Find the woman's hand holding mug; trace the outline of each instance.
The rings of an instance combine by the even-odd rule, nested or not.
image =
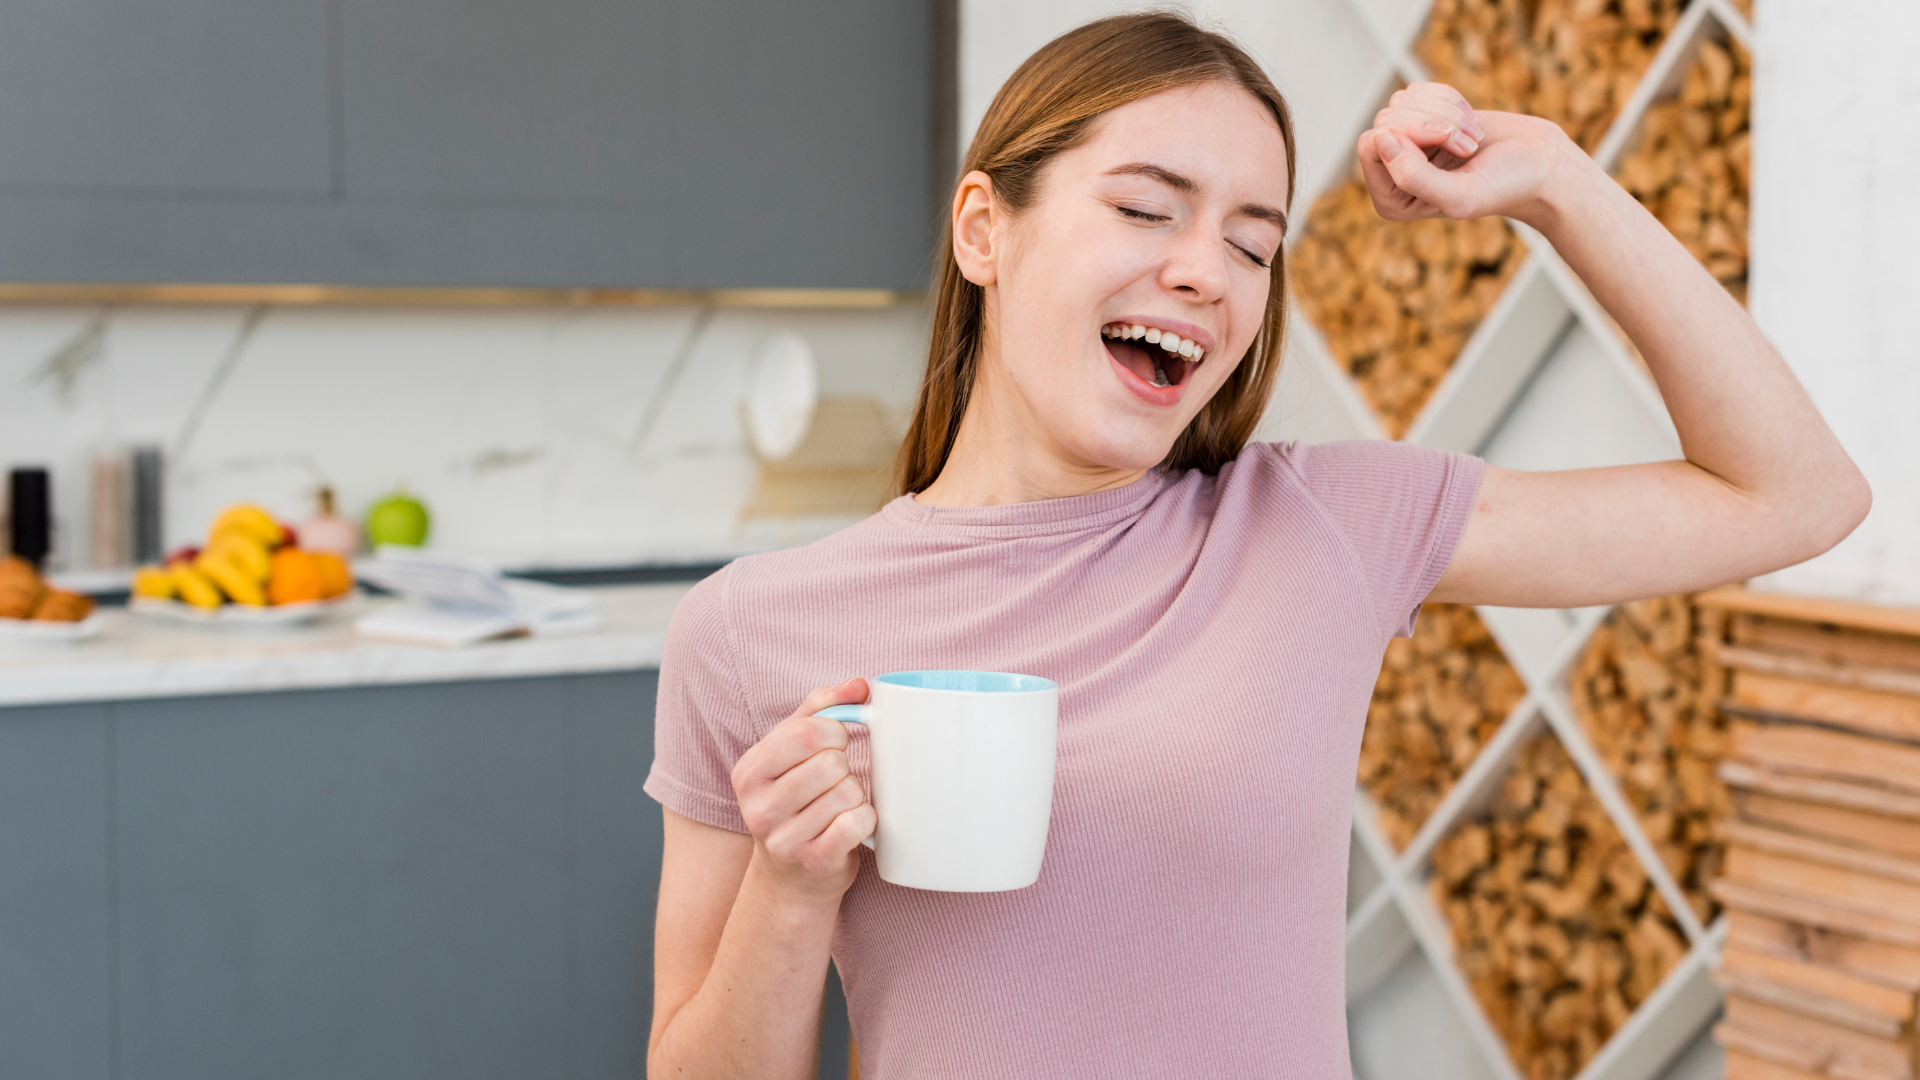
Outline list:
[[[773,877],[804,895],[836,904],[855,879],[859,865],[854,849],[875,830],[877,815],[861,783],[849,770],[846,753],[848,734],[844,724],[815,715],[832,706],[864,702],[869,695],[866,680],[857,677],[836,686],[815,688],[795,711],[740,757],[730,776],[746,826],[755,839],[754,859]]]
[[[1551,212],[1546,195],[1559,192],[1571,181],[1589,181],[1599,168],[1554,122],[1540,118],[1501,112],[1476,112],[1459,91],[1442,83],[1422,82],[1395,92],[1374,120],[1374,127],[1361,135],[1356,149],[1376,212],[1388,220],[1401,221],[1438,217],[1461,219],[1495,215],[1515,218],[1545,232]]]

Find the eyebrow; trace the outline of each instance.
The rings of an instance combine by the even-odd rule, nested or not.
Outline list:
[[[1197,194],[1201,187],[1191,179],[1160,166],[1145,162],[1134,162],[1121,165],[1107,171],[1106,175],[1135,175],[1148,177],[1158,181],[1184,194]],[[1288,226],[1288,219],[1284,212],[1276,208],[1256,203],[1245,203],[1236,208],[1237,213],[1275,224],[1285,236]]]

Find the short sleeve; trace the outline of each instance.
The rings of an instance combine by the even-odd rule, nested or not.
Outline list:
[[[701,581],[682,599],[670,622],[662,658],[655,719],[655,755],[644,791],[668,809],[696,821],[736,832],[748,832],[731,786],[732,765],[757,740],[739,685],[734,643],[726,602],[729,573],[725,569]]]
[[[1374,440],[1277,447],[1311,495],[1344,536],[1360,564],[1383,636],[1411,636],[1420,606],[1445,571],[1468,521],[1484,466],[1478,457],[1403,443]]]

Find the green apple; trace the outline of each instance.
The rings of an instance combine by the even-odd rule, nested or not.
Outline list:
[[[430,516],[425,506],[403,489],[398,489],[371,507],[365,518],[365,528],[370,546],[386,544],[419,546],[426,540],[430,527]]]

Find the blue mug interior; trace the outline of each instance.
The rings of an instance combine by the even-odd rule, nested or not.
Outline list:
[[[988,692],[1015,692],[1057,689],[1057,684],[1050,680],[1036,676],[998,672],[928,670],[890,673],[878,676],[877,681],[896,685],[936,690]]]

